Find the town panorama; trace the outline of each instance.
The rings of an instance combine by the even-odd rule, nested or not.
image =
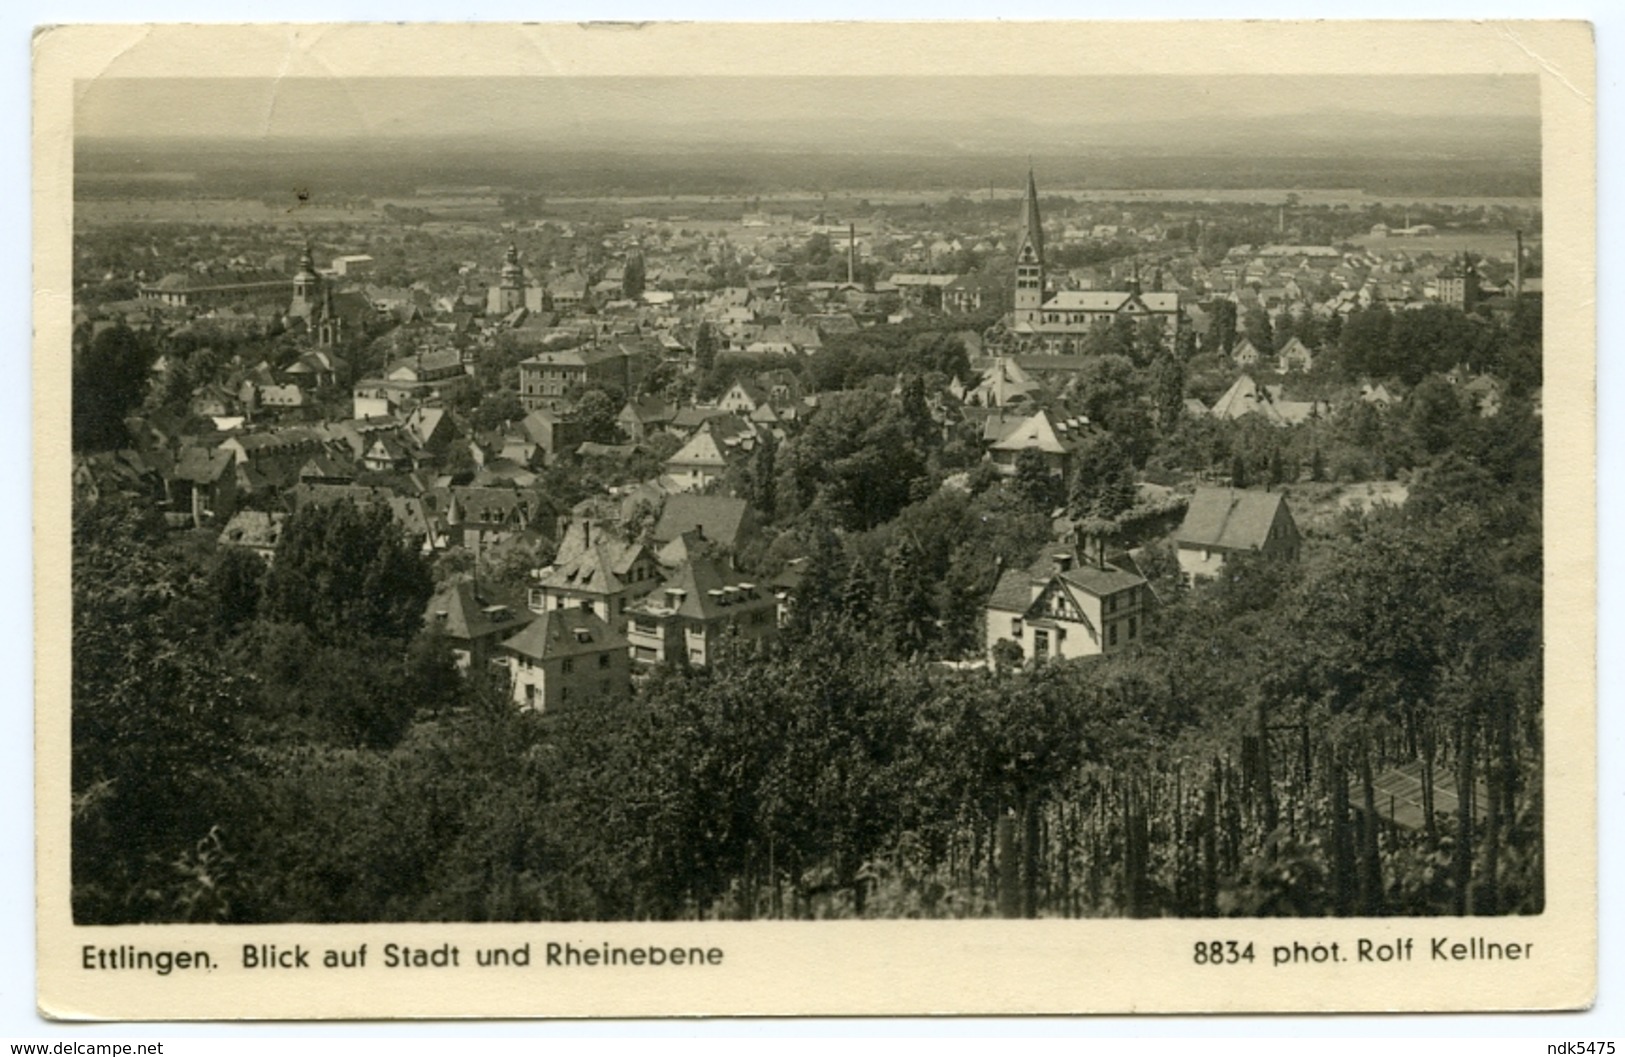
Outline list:
[[[1542,248],[1538,145],[1522,156],[1444,116],[1405,125],[1437,150],[1262,124],[1244,150],[1096,151],[1047,143],[976,154],[538,148],[497,154],[412,144],[79,144],[73,251],[73,909],[79,923],[1523,914],[1542,910]]]

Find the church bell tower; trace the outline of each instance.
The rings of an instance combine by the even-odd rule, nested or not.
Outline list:
[[[1016,277],[1013,303],[1015,323],[1039,323],[1045,293],[1043,232],[1033,170],[1029,168],[1028,184],[1022,212],[1022,236],[1016,255]]]
[[[499,295],[500,312],[505,315],[525,306],[525,295],[523,281],[523,270],[519,261],[517,247],[510,242],[500,274]]]
[[[322,279],[315,269],[308,241],[300,258],[297,271],[293,278],[293,296],[289,311],[289,316],[309,320],[317,309]]]

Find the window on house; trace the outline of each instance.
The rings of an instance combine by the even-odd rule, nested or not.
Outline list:
[[[570,690],[567,686],[560,689],[560,701],[562,702],[568,700],[570,696]]]
[[[1011,635],[1018,640],[1023,636],[1023,623],[1022,618],[1012,618],[1011,625]]]
[[[1108,646],[1113,646],[1117,645],[1118,639],[1118,625],[1114,622],[1107,625]]]
[[[563,660],[561,668],[563,674],[572,674],[574,663],[573,658],[567,658]]]
[[[1034,635],[1034,660],[1040,662],[1046,660],[1049,654],[1049,637],[1047,631],[1042,629],[1036,629]]]
[[[598,665],[600,669],[606,669],[610,667],[611,659],[609,653],[599,654]]]
[[[1128,620],[1127,636],[1129,641],[1134,641],[1137,637],[1137,618],[1131,616]]]

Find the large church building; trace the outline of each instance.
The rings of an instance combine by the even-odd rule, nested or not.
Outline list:
[[[1015,288],[1013,297],[1012,332],[1026,344],[1044,352],[1060,354],[1078,352],[1082,338],[1098,325],[1108,325],[1123,317],[1138,325],[1144,319],[1158,320],[1165,328],[1167,339],[1171,345],[1181,324],[1181,313],[1177,292],[1142,291],[1137,278],[1120,291],[1086,290],[1048,290],[1044,253],[1044,236],[1034,175],[1030,169],[1021,220],[1022,230],[1015,260]]]

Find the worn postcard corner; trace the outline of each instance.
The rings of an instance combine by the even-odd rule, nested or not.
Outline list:
[[[34,42],[38,1001],[42,1017],[112,1020],[1584,1009],[1596,999],[1595,51],[1586,23],[1064,23],[650,25],[622,34],[568,25],[42,26]]]

